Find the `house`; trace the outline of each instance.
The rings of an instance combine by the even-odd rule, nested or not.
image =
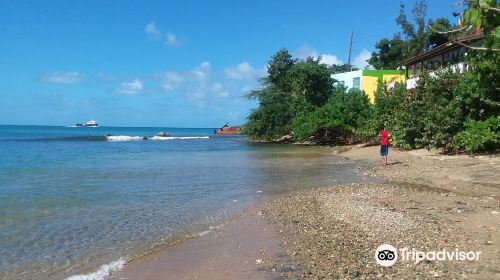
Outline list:
[[[375,93],[379,84],[386,83],[390,87],[394,86],[395,82],[405,82],[405,72],[400,70],[358,70],[349,72],[333,74],[331,76],[335,81],[336,84],[341,84],[345,86],[349,89],[359,89],[365,92],[365,93],[373,104],[375,100]]]
[[[428,51],[423,52],[415,56],[405,60],[399,63],[399,66],[403,68],[405,72],[405,76],[408,89],[415,88],[418,77],[424,70],[430,72],[431,74],[436,71],[445,68],[453,68],[461,72],[466,70],[467,66],[464,59],[467,54],[466,48],[460,44],[472,45],[473,46],[480,45],[484,35],[481,33],[474,33],[461,37],[455,41],[446,43],[436,47]]]

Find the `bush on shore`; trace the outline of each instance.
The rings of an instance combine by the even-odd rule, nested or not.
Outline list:
[[[469,72],[461,73],[451,70],[446,70],[431,74],[423,73],[414,89],[407,90],[405,84],[397,84],[389,90],[386,85],[379,85],[374,104],[370,103],[365,93],[359,90],[348,90],[343,85],[334,86],[331,77],[332,69],[313,58],[302,60],[293,59],[286,50],[280,50],[269,62],[269,69],[275,71],[263,80],[263,88],[250,93],[250,97],[259,100],[259,107],[251,113],[244,130],[251,139],[268,140],[276,140],[286,135],[293,135],[294,141],[312,140],[320,144],[340,145],[361,142],[377,142],[381,124],[390,130],[392,137],[392,144],[403,149],[437,148],[447,152],[464,151],[471,153],[498,149],[500,144],[498,123],[500,106],[499,94],[495,87],[498,72],[495,68],[489,67],[489,75],[472,61]]]

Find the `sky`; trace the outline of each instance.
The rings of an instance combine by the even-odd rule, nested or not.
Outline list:
[[[399,12],[399,1],[290,0],[214,1],[185,0],[181,1],[104,1],[100,0],[74,1],[42,1],[0,0],[0,124],[55,125],[72,125],[94,119],[104,126],[216,127],[228,122],[232,125],[242,125],[257,102],[244,98],[247,91],[260,88],[258,79],[266,75],[266,66],[272,55],[281,48],[287,48],[294,57],[320,56],[325,64],[347,63],[350,32],[354,32],[351,63],[363,69],[376,41],[400,31],[394,20]],[[451,18],[453,0],[428,0],[427,16],[431,18],[442,17]],[[404,1],[410,14],[416,0]]]

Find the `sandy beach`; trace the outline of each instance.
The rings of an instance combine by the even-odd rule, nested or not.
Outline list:
[[[153,280],[168,279],[279,279],[283,272],[294,271],[294,266],[290,267],[277,226],[267,221],[259,207],[253,207],[225,223],[200,233],[197,237],[174,245],[129,263],[124,270],[112,275],[111,279],[148,279]]]
[[[373,179],[365,183],[332,186],[294,193],[257,204],[240,215],[198,237],[172,246],[132,262],[119,272],[112,275],[111,279],[321,279],[495,279],[500,277],[500,174],[500,158],[496,155],[471,157],[463,155],[442,155],[436,152],[424,150],[408,151],[390,151],[390,165],[380,166],[377,147],[353,147],[331,150],[342,157],[359,161],[359,172]],[[478,261],[422,261],[417,264],[412,261],[398,261],[394,266],[384,267],[377,264],[374,257],[375,249],[384,242],[398,248],[405,248],[424,251],[455,250],[481,252]]]

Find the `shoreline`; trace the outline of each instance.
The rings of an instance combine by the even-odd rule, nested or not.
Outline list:
[[[122,270],[116,272],[106,279],[116,280],[121,279],[257,279],[267,279],[271,277],[278,277],[281,272],[296,269],[286,265],[284,250],[281,243],[281,237],[276,225],[269,223],[260,209],[269,202],[256,202],[241,213],[229,219],[220,225],[201,232],[196,236],[164,247],[127,263]],[[276,266],[277,261],[284,264],[280,267]]]
[[[363,174],[377,178],[381,182],[341,185],[307,191],[275,201],[267,209],[267,216],[282,229],[291,261],[305,270],[296,278],[316,279],[320,278],[333,279],[430,279],[495,279],[500,277],[500,221],[499,216],[500,202],[500,157],[496,155],[474,157],[441,155],[435,152],[424,150],[404,151],[392,150],[389,154],[391,164],[384,166],[380,164],[377,147],[347,148],[338,153],[342,156],[360,161]],[[382,267],[375,262],[374,251],[382,244],[390,244],[399,249],[428,251],[457,250],[482,252],[479,261],[444,261],[428,260],[417,264],[400,258],[392,267]]]
[[[391,150],[389,155],[391,164],[387,166],[379,166],[378,146],[370,147],[350,146],[334,151],[338,156],[357,161],[359,165],[359,172],[374,178],[373,182],[334,186],[294,192],[255,203],[247,210],[207,233],[166,247],[126,264],[124,269],[111,275],[108,279],[278,279],[288,277],[314,279],[318,277],[334,278],[338,277],[368,279],[384,276],[389,279],[424,278],[488,279],[500,276],[499,216],[500,194],[497,175],[500,168],[498,155],[472,157],[461,155],[442,155],[424,150],[408,151]],[[387,269],[377,266],[371,253],[379,244],[372,236],[376,233],[395,244],[418,248],[443,249],[461,246],[467,250],[478,249],[483,253],[481,261],[476,263],[451,262],[447,263],[435,262],[413,265],[409,263],[399,264]],[[390,228],[393,223],[406,230],[419,230],[416,234],[402,235]],[[383,231],[379,231],[378,225],[391,221]]]

